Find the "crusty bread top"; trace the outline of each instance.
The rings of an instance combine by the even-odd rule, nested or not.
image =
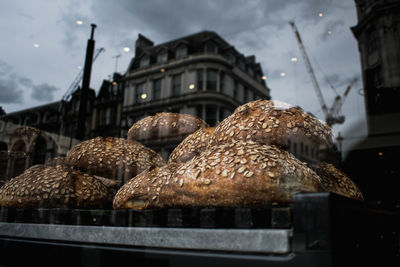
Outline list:
[[[194,132],[198,129],[208,127],[208,124],[201,119],[195,116],[187,114],[173,113],[161,112],[163,113],[158,113],[153,116],[149,116],[142,119],[138,121],[132,125],[128,132],[127,139],[130,140],[135,140],[139,141],[152,139],[155,138],[161,138],[175,136],[186,135],[190,134]]]
[[[149,207],[179,207],[183,206],[190,207],[209,207],[226,206],[233,207],[262,205],[276,203],[285,203],[290,202],[293,194],[301,192],[315,192],[320,190],[320,178],[302,162],[298,160],[289,153],[274,146],[263,145],[250,141],[246,142],[240,141],[235,143],[212,146],[200,155],[183,164],[173,166],[165,175],[160,175],[167,167],[146,172],[134,178],[122,187],[121,199],[116,200],[119,196],[119,191],[114,201],[114,208],[126,208],[141,209]]]
[[[112,198],[107,189],[99,180],[89,175],[63,165],[45,167],[44,165],[35,165],[27,170],[22,174],[8,181],[0,190],[0,206],[19,208],[44,207],[86,208],[90,207],[99,208],[105,207],[110,205]]]
[[[299,141],[307,139],[316,144],[316,146],[321,145],[332,146],[332,132],[329,126],[305,112],[300,107],[294,107],[284,103],[267,100],[257,100],[238,107],[233,114],[222,121],[216,128],[210,139],[210,145],[233,142],[239,140],[250,140],[258,142],[262,144],[269,144],[286,147],[290,139],[294,139]]]
[[[66,163],[72,166],[91,174],[113,179],[120,179],[126,181],[144,170],[149,168],[152,166],[160,166],[165,164],[161,156],[154,151],[133,140],[127,140],[122,138],[110,137],[98,137],[80,143],[71,148],[66,157]]]
[[[325,191],[332,192],[351,198],[362,200],[364,199],[362,193],[354,182],[344,173],[338,169],[334,165],[325,162],[321,162],[315,169],[316,173],[318,174],[322,181],[322,187]]]
[[[168,163],[172,163],[173,162],[178,163],[182,163],[186,162],[196,156],[197,156],[207,148],[209,141],[211,135],[215,129],[215,127],[209,127],[207,128],[202,128],[193,133],[188,136],[174,149],[169,158]]]

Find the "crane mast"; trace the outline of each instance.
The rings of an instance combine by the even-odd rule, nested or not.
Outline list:
[[[319,85],[314,72],[303,43],[299,32],[294,22],[289,22],[295,34],[303,58],[308,72],[309,72],[312,83],[325,116],[326,122],[330,127],[334,124],[340,124],[344,122],[345,118],[344,116],[340,116],[338,115],[345,100],[352,86],[358,79],[354,78],[347,87],[342,97],[339,95],[336,96],[331,108],[328,110]]]
[[[306,68],[310,75],[311,81],[313,85],[322,109],[325,115],[325,117],[328,117],[328,110],[324,99],[319,85],[317,81],[316,77],[306,51],[298,30],[294,22],[289,22],[295,34],[297,41],[299,45],[302,56],[305,62]]]

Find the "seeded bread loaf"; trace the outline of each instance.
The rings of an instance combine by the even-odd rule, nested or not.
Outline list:
[[[149,116],[142,119],[133,124],[131,128],[129,129],[127,137],[128,140],[135,140],[139,141],[152,139],[155,138],[162,138],[174,136],[186,136],[194,132],[198,129],[208,127],[207,123],[200,119],[192,115],[187,114],[171,113],[161,112],[163,113],[158,113],[153,116]]]
[[[257,100],[238,107],[233,114],[222,121],[216,128],[210,139],[210,145],[229,143],[241,140],[251,140],[263,144],[276,145],[283,148],[287,148],[290,142],[295,143],[310,143],[314,147],[330,147],[332,144],[332,132],[329,126],[308,114],[299,108],[281,102],[266,100]]]
[[[112,179],[118,179],[122,181],[126,181],[152,166],[160,166],[165,164],[161,156],[154,151],[133,140],[128,140],[120,138],[110,137],[98,137],[78,144],[71,148],[66,157],[66,162],[67,164],[90,174]]]
[[[169,157],[168,164],[173,162],[178,163],[182,163],[186,162],[194,157],[199,155],[207,148],[209,141],[211,135],[215,129],[215,127],[209,127],[207,128],[203,128],[199,129],[195,132],[186,137],[173,151]]]
[[[334,165],[324,162],[322,162],[314,169],[321,179],[322,183],[322,187],[324,191],[333,192],[347,197],[352,198],[359,200],[364,200],[363,196],[361,192],[357,186],[348,176],[334,166]]]
[[[217,145],[210,147],[199,156],[183,164],[154,169],[137,176],[121,187],[114,200],[114,208],[129,208],[136,209],[170,207],[236,207],[265,205],[275,203],[287,203],[291,201],[292,195],[301,192],[316,192],[320,190],[320,178],[311,169],[287,152],[282,150],[275,146],[263,145],[250,141],[239,141],[234,143]]]
[[[45,167],[44,165],[37,165],[28,169],[22,174],[10,180],[0,188],[0,206],[18,208],[105,208],[111,206],[113,196],[108,191],[106,187],[97,179],[92,176],[63,165]]]
[[[126,209],[141,210],[148,207],[157,207],[157,205],[151,205],[159,196],[161,194],[166,194],[166,190],[171,194],[173,194],[172,190],[169,186],[175,174],[179,164],[171,163],[160,167],[156,167],[145,171],[130,180],[120,188],[114,198],[113,203],[114,209]]]

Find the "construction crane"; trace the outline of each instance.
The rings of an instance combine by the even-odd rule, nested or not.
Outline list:
[[[330,127],[334,124],[342,124],[346,118],[344,116],[340,116],[339,113],[346,98],[352,86],[357,80],[357,78],[354,78],[347,87],[343,95],[344,96],[337,95],[331,108],[329,110],[326,104],[319,85],[314,72],[303,43],[299,32],[294,22],[292,21],[288,23],[290,24],[295,34],[303,59],[304,59],[307,70],[310,75],[311,81],[315,90],[319,102],[323,112],[324,112],[326,122]]]
[[[82,69],[74,80],[69,87],[64,95],[63,94],[62,101],[66,102],[70,100],[71,97],[73,92],[79,85],[83,78],[83,72],[84,70]],[[105,48],[99,48],[95,50],[93,57],[93,62],[96,60],[100,53],[105,51]]]

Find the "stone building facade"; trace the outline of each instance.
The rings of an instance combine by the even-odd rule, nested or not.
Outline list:
[[[209,125],[213,126],[231,114],[236,107],[247,102],[259,99],[270,99],[270,90],[266,85],[264,76],[260,64],[256,62],[254,56],[246,57],[214,32],[205,31],[157,45],[140,33],[136,42],[135,56],[131,61],[127,71],[124,76],[124,82],[125,86],[122,109],[121,136],[125,137],[133,123],[146,116],[161,112],[170,112],[192,114],[206,121]],[[151,140],[143,143],[159,152],[166,159],[170,153],[181,140]]]

